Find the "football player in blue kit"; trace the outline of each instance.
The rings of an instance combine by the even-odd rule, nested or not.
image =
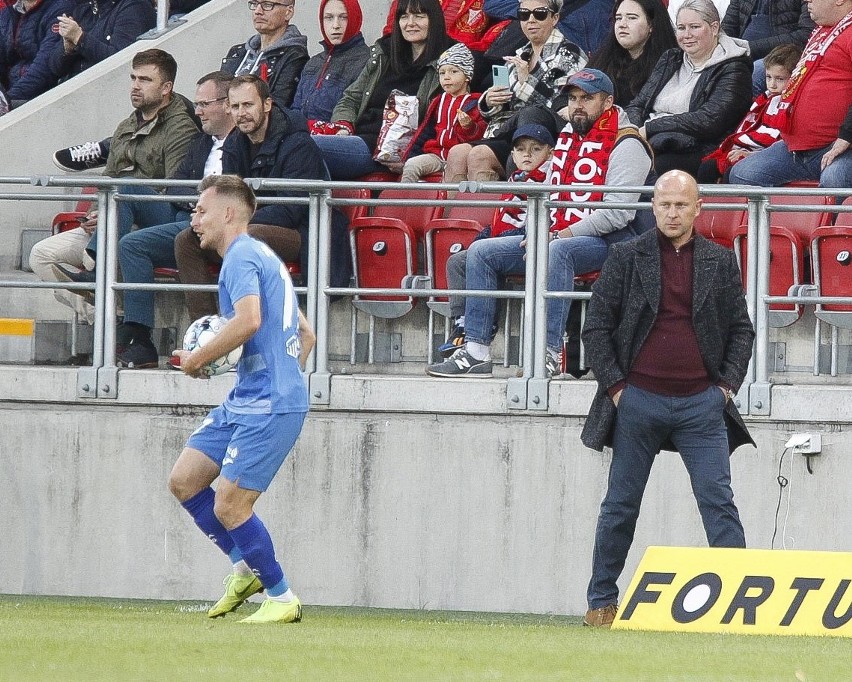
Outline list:
[[[266,490],[298,438],[308,407],[307,394],[301,370],[316,338],[301,312],[287,268],[266,244],[248,236],[247,227],[257,205],[252,190],[237,176],[206,176],[199,188],[201,192],[191,223],[204,248],[215,249],[223,258],[218,287],[220,314],[230,320],[213,340],[194,351],[176,350],[182,371],[193,377],[202,377],[201,368],[242,344],[242,355],[237,365],[237,382],[222,405],[212,410],[189,439],[171,473],[168,486],[199,527],[230,559],[235,569],[225,580],[225,595],[208,612],[208,617],[217,617],[233,611],[252,595],[265,590],[266,598],[257,611],[240,622],[256,623],[300,621],[302,605],[289,587],[266,528],[252,509],[258,497]],[[210,485],[219,477],[215,493]]]

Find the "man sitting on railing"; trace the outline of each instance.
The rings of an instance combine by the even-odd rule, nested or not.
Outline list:
[[[173,85],[177,70],[177,64],[171,55],[159,49],[151,49],[137,53],[132,60],[130,98],[135,111],[117,126],[112,138],[112,143],[104,175],[115,177],[162,179],[173,175],[183,159],[190,142],[198,130],[182,99],[173,93]],[[62,263],[81,269],[90,270],[94,268],[94,244],[93,236],[97,223],[97,211],[92,211],[80,227],[44,239],[33,247],[29,261],[34,272],[42,281],[67,281],[71,279],[56,267]],[[91,323],[94,317],[92,307],[83,297],[56,289],[57,300],[75,309],[82,319]]]
[[[223,172],[244,177],[302,180],[326,180],[322,156],[310,136],[305,119],[297,112],[285,110],[272,100],[267,83],[255,76],[238,76],[229,85],[230,110],[236,126],[223,145]],[[263,206],[256,211],[248,230],[250,235],[265,242],[285,262],[299,261],[304,274],[307,268],[308,234],[308,207],[303,204],[282,203]],[[203,284],[214,283],[207,264],[221,262],[215,251],[203,250],[195,233],[189,228],[179,234],[175,241],[175,255],[182,283]],[[332,213],[330,266],[332,286],[348,286],[351,274],[346,217],[336,208]],[[190,316],[194,319],[217,311],[215,295],[202,292],[186,292]],[[281,190],[265,194],[280,197],[305,197],[308,193],[300,191]]]
[[[781,130],[781,140],[741,161],[730,171],[730,183],[763,186],[778,186],[801,180],[819,180],[820,187],[835,188],[852,187],[852,67],[852,0],[810,0],[807,4],[811,17],[817,25],[809,40],[797,65],[781,96],[780,112],[776,126]]]
[[[623,111],[613,103],[614,84],[605,74],[595,69],[583,69],[568,80],[567,123],[558,137],[546,183],[553,185],[585,184],[619,186],[639,186],[645,183],[652,165],[651,152]],[[547,289],[554,292],[573,292],[574,277],[599,270],[607,256],[610,244],[637,236],[638,228],[634,210],[621,209],[563,208],[553,207],[550,218],[550,238]],[[490,376],[492,369],[490,353],[496,309],[496,298],[468,297],[465,304],[465,344],[444,362],[428,366],[426,373],[432,376],[447,377],[463,375]],[[475,241],[469,248],[466,265],[466,280],[468,289],[495,290],[504,275],[525,274],[526,236],[511,236]],[[547,375],[552,378],[561,374],[562,339],[571,303],[570,299],[555,298],[547,300]],[[567,192],[550,195],[552,200],[577,202],[598,201],[621,203],[638,201],[640,194],[621,192]]]

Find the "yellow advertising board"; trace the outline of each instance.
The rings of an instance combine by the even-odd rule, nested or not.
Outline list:
[[[624,596],[612,629],[699,632],[722,632],[746,634],[819,635],[852,637],[852,553],[711,548],[648,547]]]

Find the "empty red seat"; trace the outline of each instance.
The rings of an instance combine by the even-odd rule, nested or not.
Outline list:
[[[371,197],[370,191],[366,188],[359,188],[357,189],[334,189],[331,194],[332,198],[337,199],[341,199],[363,201],[370,199]],[[360,204],[340,205],[338,207],[346,216],[349,221],[362,217],[368,214],[369,208],[367,204],[359,203]]]
[[[417,272],[416,238],[414,232],[400,219],[373,216],[356,219],[350,223],[350,236],[355,284],[357,288],[399,288],[404,286],[407,279]],[[409,296],[378,295],[356,295],[353,299],[353,306],[377,317],[390,318],[401,317],[414,307],[414,299]]]
[[[447,261],[451,256],[467,249],[481,231],[482,227],[478,221],[460,218],[439,218],[430,222],[425,234],[426,266],[426,274],[431,278],[432,288],[444,289],[448,287],[446,272]],[[435,309],[433,304],[447,302],[447,297],[442,296],[429,298],[429,307]],[[439,307],[438,312],[444,313],[443,307]]]
[[[378,197],[379,201],[398,200],[409,200],[418,201],[424,203],[407,205],[380,203],[373,210],[372,216],[397,219],[402,222],[417,236],[424,235],[428,224],[436,218],[440,217],[444,207],[433,202],[446,200],[446,192],[425,185],[423,190],[409,190],[395,189],[383,190]]]
[[[852,214],[844,214],[850,216],[848,225],[836,225],[832,227],[822,227],[815,230],[812,236],[811,251],[814,282],[820,296],[852,296]],[[852,304],[817,304],[815,310],[816,317],[832,325],[847,328],[852,327]]]
[[[703,199],[704,205],[694,224],[696,230],[705,237],[727,248],[731,248],[736,231],[747,222],[747,200],[743,197],[707,197]],[[735,204],[737,208],[727,209],[706,207],[714,204]]]

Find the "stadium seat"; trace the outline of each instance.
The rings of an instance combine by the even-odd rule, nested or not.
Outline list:
[[[695,229],[703,236],[727,248],[731,248],[735,232],[747,222],[747,200],[743,197],[708,197],[703,200],[705,205],[694,222]],[[712,209],[705,207],[709,204],[731,204],[742,205],[740,209]]]
[[[80,219],[86,216],[92,205],[92,201],[87,199],[79,199],[73,211],[57,213],[52,220],[51,229],[51,234],[57,234],[79,227],[80,223]],[[80,191],[84,194],[96,194],[96,187],[85,187]]]
[[[331,194],[332,198],[362,201],[372,198],[370,192],[367,188],[360,188],[358,189],[334,189]],[[366,216],[368,213],[369,208],[367,204],[354,204],[350,205],[340,205],[338,207],[346,216],[350,223],[355,219]]]
[[[350,237],[355,285],[359,288],[401,288],[417,273],[417,242],[413,230],[400,219],[380,216],[356,218],[350,224]],[[355,308],[381,318],[399,318],[414,307],[414,300],[411,296],[356,295],[352,302]]]
[[[459,202],[450,204],[445,208],[443,218],[461,218],[478,222],[482,228],[491,226],[493,222],[493,217],[497,209],[493,206],[470,205],[465,203],[472,201],[482,202],[487,201],[500,201],[501,194],[489,193],[458,192],[454,197],[454,201]]]
[[[807,281],[805,255],[813,233],[818,228],[830,224],[833,215],[827,210],[833,203],[833,198],[824,196],[786,196],[776,195],[770,197],[770,204],[780,205],[812,206],[817,210],[789,212],[774,211],[770,213],[769,295],[786,297],[792,287],[797,287]],[[791,325],[802,316],[802,306],[798,304],[772,304],[769,309],[768,324],[773,327],[783,327]],[[747,286],[747,225],[742,225],[734,234],[734,249],[741,268],[743,284]]]
[[[847,225],[836,225],[832,227],[821,227],[814,230],[811,243],[811,252],[814,282],[819,296],[852,296],[852,214],[839,214],[849,216]],[[816,317],[836,327],[852,328],[852,304],[843,305],[835,304],[817,304],[815,308]]]
[[[423,190],[406,190],[398,189],[383,190],[378,197],[379,201],[394,200],[418,200],[427,202],[421,205],[397,205],[380,203],[375,206],[372,215],[376,217],[391,218],[403,223],[418,237],[424,236],[427,225],[432,221],[441,216],[444,207],[429,202],[446,200],[446,191],[425,186]]]

